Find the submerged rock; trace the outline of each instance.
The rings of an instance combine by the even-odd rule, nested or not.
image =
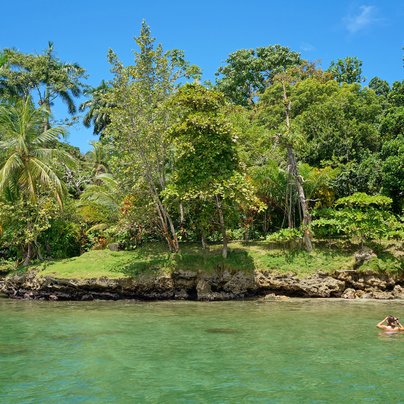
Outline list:
[[[211,333],[216,333],[229,334],[233,334],[241,332],[239,331],[241,330],[230,328],[210,328],[206,330],[206,332]]]
[[[283,295],[278,295],[274,293],[271,293],[264,296],[263,300],[266,301],[273,301],[271,300],[280,301],[285,301],[291,299],[287,296]]]

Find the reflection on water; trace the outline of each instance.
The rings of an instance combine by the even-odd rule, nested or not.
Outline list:
[[[146,302],[44,302],[0,300],[0,403],[50,403],[73,402],[88,403],[177,402],[184,403],[215,402],[300,403],[323,402],[402,402],[402,388],[404,380],[404,334],[385,334],[374,326],[389,313],[401,316],[404,310],[404,302],[391,302],[327,300],[290,300],[282,302]]]
[[[404,342],[404,332],[402,332],[396,331],[398,332],[379,332],[378,337],[379,335],[379,339],[384,340],[399,339]]]

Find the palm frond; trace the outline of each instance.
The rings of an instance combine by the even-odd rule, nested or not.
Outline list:
[[[76,112],[76,107],[72,98],[68,92],[66,91],[59,91],[58,95],[59,94],[63,102],[67,105],[69,113],[71,114],[75,114]]]
[[[15,173],[23,169],[24,165],[20,157],[17,153],[13,153],[6,161],[0,171],[0,192],[3,192],[8,185],[12,178]]]
[[[38,193],[47,190],[51,191],[59,205],[63,207],[63,198],[66,193],[66,188],[60,176],[60,170],[55,169],[64,166],[76,168],[76,160],[64,150],[50,147],[64,131],[60,126],[43,131],[44,116],[44,109],[35,109],[30,98],[18,101],[14,106],[0,107],[0,135],[2,139],[0,146],[3,152],[4,161],[0,169],[0,193],[19,194],[28,199],[36,200]]]
[[[59,205],[63,208],[63,198],[66,192],[66,189],[63,183],[54,171],[47,165],[38,159],[32,158],[29,163],[31,170],[28,171],[36,174],[36,177],[39,183],[52,191]]]
[[[43,145],[52,141],[58,139],[59,135],[60,135],[64,136],[66,132],[65,128],[58,126],[60,127],[55,127],[48,129],[42,133],[36,136],[36,137],[32,142],[32,144],[37,145]]]

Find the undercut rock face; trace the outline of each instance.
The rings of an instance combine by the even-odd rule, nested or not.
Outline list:
[[[37,270],[21,275],[6,276],[0,283],[0,292],[11,298],[22,299],[65,300],[112,300],[127,299],[150,300],[203,300],[207,301],[240,299],[269,296],[275,298],[279,296],[313,298],[338,298],[353,299],[360,298],[383,299],[404,299],[404,277],[370,272],[340,271],[330,274],[319,272],[311,276],[301,278],[294,274],[276,273],[268,271],[219,271],[211,273],[178,270],[170,274],[160,274],[118,279],[99,278],[95,279],[60,279],[41,276]]]

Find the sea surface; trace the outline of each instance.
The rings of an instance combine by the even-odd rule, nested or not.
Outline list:
[[[0,299],[0,403],[290,403],[404,403],[404,334],[384,334],[374,325],[388,314],[404,316],[404,302],[356,301],[305,299],[272,302],[252,301],[210,302],[43,302]]]

